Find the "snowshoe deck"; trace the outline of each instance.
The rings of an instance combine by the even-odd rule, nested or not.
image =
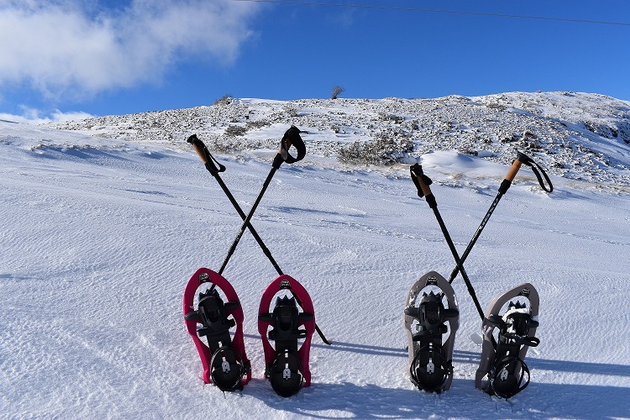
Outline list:
[[[284,397],[288,397],[298,392],[301,388],[310,386],[311,376],[309,365],[309,357],[312,335],[315,330],[315,319],[312,301],[306,290],[298,281],[287,275],[281,275],[268,286],[264,293],[259,306],[258,329],[262,339],[266,365],[265,375],[270,381],[275,392]],[[274,296],[285,290],[289,292],[286,296],[276,298],[274,309],[270,312],[271,303]],[[303,309],[300,313],[298,305]],[[270,341],[274,342],[273,346]]]
[[[217,273],[206,268],[200,268],[192,276],[186,286],[183,299],[184,321],[188,332],[192,338],[200,357],[203,368],[203,379],[205,383],[213,383],[224,391],[230,391],[241,388],[251,380],[250,364],[245,352],[242,323],[244,318],[239,299],[234,289],[226,279]],[[197,310],[194,306],[194,299],[200,286],[208,283],[212,284],[209,289],[200,293]],[[216,288],[220,289],[228,301],[223,301]],[[233,334],[229,331],[235,326]],[[208,343],[203,341],[204,337]]]
[[[407,334],[409,355],[409,370],[412,382],[419,388],[429,392],[439,392],[449,389],[452,381],[452,357],[454,345],[455,334],[459,326],[459,311],[454,291],[449,282],[436,272],[432,271],[422,276],[411,288],[406,296],[404,315],[404,323]],[[443,306],[445,297],[448,307]],[[444,334],[449,335],[444,342]]]
[[[529,370],[524,361],[529,347],[536,347],[540,341],[534,336],[538,326],[539,296],[537,291],[530,283],[525,283],[507,291],[493,300],[486,310],[482,326],[483,334],[482,351],[480,365],[476,372],[475,386],[491,394],[504,398],[509,398],[521,391],[529,384]],[[501,313],[502,308],[506,309]]]

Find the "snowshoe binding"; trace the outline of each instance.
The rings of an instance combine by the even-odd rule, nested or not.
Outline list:
[[[205,383],[213,383],[223,391],[229,391],[240,390],[251,378],[250,363],[245,353],[242,324],[244,316],[236,293],[230,283],[219,274],[205,268],[200,268],[190,279],[185,290],[183,307],[185,324],[196,346],[203,365],[203,379]],[[221,289],[227,298],[227,303],[223,299],[216,288]],[[194,299],[199,289],[197,309],[194,308]],[[201,290],[200,286],[210,282],[210,287],[205,290]],[[235,327],[233,334],[229,331]]]
[[[517,394],[528,386],[530,379],[529,369],[524,360],[529,347],[536,347],[539,343],[539,339],[534,336],[538,325],[539,294],[531,284],[523,284],[508,291],[494,300],[488,307],[482,324],[483,336],[481,361],[479,368],[476,373],[475,386],[492,395],[507,399]],[[506,309],[501,313],[502,308]]]
[[[408,293],[405,304],[404,315],[404,324],[407,332],[409,356],[409,371],[412,382],[421,390],[439,393],[450,388],[453,376],[452,359],[455,335],[459,325],[459,313],[454,291],[450,284],[437,272],[432,271],[421,277],[412,287]]]
[[[281,275],[268,286],[264,293],[259,307],[258,328],[262,339],[266,365],[265,377],[269,380],[275,392],[280,396],[289,397],[297,393],[301,388],[310,386],[311,376],[309,368],[309,355],[312,336],[315,329],[315,318],[311,298],[301,284],[289,276]],[[277,297],[273,311],[269,312],[271,302],[274,296],[285,290],[289,292]],[[270,339],[274,342],[276,346],[271,346]],[[297,305],[302,307],[301,313]]]

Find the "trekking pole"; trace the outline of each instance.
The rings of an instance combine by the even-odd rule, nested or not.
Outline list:
[[[221,164],[212,156],[203,142],[194,134],[188,138],[187,142],[191,144],[201,159],[207,169],[218,183],[243,221],[246,219],[246,215],[224,182],[219,174],[225,171],[225,166]],[[279,275],[284,274],[271,254],[270,250],[266,246],[257,232],[251,223],[247,223],[247,227]],[[225,267],[224,265],[219,272],[220,275]]]
[[[467,274],[463,266],[463,262],[460,258],[451,237],[439,212],[436,200],[429,187],[432,182],[430,178],[423,173],[422,166],[416,163],[410,169],[412,179],[418,190],[418,195],[421,199],[424,196],[430,208],[432,209],[447,243],[455,260],[457,267],[465,281],[469,293],[482,320],[484,319],[484,314],[473,287]]]
[[[553,186],[549,178],[543,169],[528,156],[518,151],[517,159],[515,159],[506,176],[499,187],[498,192],[494,200],[461,257],[461,264],[455,267],[448,280],[451,284],[460,270],[460,265],[462,265],[468,256],[483,230],[502,197],[507,192],[511,185],[514,178],[523,164],[531,167],[542,189],[550,193],[553,191]],[[543,176],[545,181],[543,183]]]
[[[258,205],[276,170],[280,167],[283,162],[294,163],[302,159],[305,155],[306,148],[300,136],[298,127],[292,126],[285,134],[282,140],[279,152],[274,159],[271,170],[264,183],[262,189],[248,214],[246,215],[218,173],[225,171],[225,166],[219,163],[210,153],[205,145],[196,135],[192,135],[188,138],[187,142],[191,144],[208,170],[217,181],[243,221],[243,224],[226,257],[218,273],[222,274],[237,246],[246,228],[249,229],[255,239],[279,275],[284,274],[260,236],[258,234],[251,223],[251,219],[255,210]],[[321,331],[319,327],[315,324],[316,331],[325,344],[331,345],[331,343]],[[297,156],[294,157],[289,154],[288,149],[293,145],[297,151]],[[302,306],[299,297],[294,295],[298,304]]]
[[[250,221],[275,173],[284,162],[290,163],[294,163],[302,159],[305,155],[305,146],[299,134],[299,130],[293,126],[285,134],[282,139],[280,148],[272,164],[272,168],[266,178],[261,189],[250,210],[243,221],[243,223],[223,263],[219,273],[223,271],[235,250],[245,230],[250,223]],[[288,150],[292,145],[298,150],[298,156],[294,157],[289,154]],[[293,135],[292,129],[295,129],[295,135]]]

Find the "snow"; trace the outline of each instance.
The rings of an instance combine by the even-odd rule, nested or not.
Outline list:
[[[200,418],[630,418],[630,313],[627,309],[630,263],[629,130],[630,103],[599,95],[549,92],[412,100],[279,101],[235,100],[233,108],[217,106],[38,125],[0,121],[1,248],[0,283],[0,411],[5,418]],[[326,346],[314,335],[311,356],[312,385],[290,399],[278,397],[263,378],[263,350],[256,326],[256,313],[263,290],[278,275],[249,233],[244,235],[224,274],[238,292],[245,314],[245,345],[253,367],[253,379],[242,392],[224,393],[201,381],[201,364],[182,320],[182,295],[188,279],[202,265],[217,271],[242,223],[236,212],[185,140],[193,132],[208,144],[226,141],[230,146],[214,154],[228,169],[221,177],[247,212],[267,175],[282,132],[294,123],[303,130],[308,152],[304,161],[278,169],[252,221],[282,270],[304,284],[314,301],[317,324],[334,345]],[[481,349],[472,339],[482,325],[461,276],[453,282],[460,306],[460,325],[455,342],[452,389],[438,395],[418,391],[408,379],[402,309],[407,291],[421,275],[433,269],[447,276],[455,265],[431,210],[417,194],[408,174],[408,163],[418,161],[433,180],[432,191],[460,254],[485,215],[514,156],[518,143],[549,172],[556,188],[550,195],[540,190],[530,169],[523,166],[464,264],[483,308],[502,291],[529,281],[541,293],[539,347],[530,349],[527,360],[533,378],[528,388],[508,401],[489,396],[473,387]],[[410,134],[416,148],[388,167],[339,162],[339,149],[356,141],[365,142],[397,123],[381,115],[396,115],[425,127]],[[244,137],[226,137],[223,133],[230,124],[249,127]],[[538,146],[527,148],[526,122],[531,122]],[[440,133],[428,120],[451,122]],[[499,140],[506,133],[517,133],[514,143]],[[250,123],[238,118],[245,111]],[[271,124],[251,125],[255,119]]]

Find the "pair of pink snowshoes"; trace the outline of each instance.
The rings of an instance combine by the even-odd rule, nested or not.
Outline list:
[[[196,346],[203,368],[203,379],[205,383],[213,383],[224,391],[232,391],[243,388],[250,380],[252,373],[243,338],[243,310],[235,290],[223,276],[206,268],[200,268],[189,280],[184,293],[184,320],[187,330]],[[308,387],[312,381],[309,366],[309,355],[313,333],[315,329],[315,314],[309,294],[297,280],[287,275],[283,275],[272,281],[264,292],[258,310],[258,327],[265,355],[265,377],[269,379],[274,390],[280,395],[287,397],[296,393],[303,387]],[[271,302],[276,297],[275,305],[271,309]],[[296,302],[300,300],[301,312]]]
[[[272,164],[272,168],[248,214],[244,213],[219,175],[225,168],[210,153],[202,141],[192,134],[188,139],[207,169],[217,181],[242,219],[243,223],[219,271],[215,272],[206,268],[200,268],[187,283],[183,299],[183,310],[186,328],[197,348],[203,367],[203,379],[205,383],[213,383],[224,391],[232,391],[243,388],[251,379],[251,367],[245,351],[243,327],[244,314],[240,301],[233,287],[222,275],[244,232],[248,229],[280,275],[264,291],[258,310],[258,330],[261,336],[265,358],[265,375],[278,395],[287,397],[310,385],[309,355],[312,335],[315,330],[324,338],[316,324],[312,301],[308,293],[298,281],[283,273],[251,223],[251,219],[276,170],[284,163],[294,163],[305,157],[306,149],[298,128],[292,125],[285,133],[281,141],[280,148]],[[294,156],[288,152],[293,147],[298,153]],[[272,309],[271,305],[273,298],[277,298]]]
[[[244,313],[236,292],[230,283],[219,274],[206,268],[200,268],[190,279],[184,292],[183,307],[186,328],[196,347],[203,366],[203,379],[205,383],[213,383],[225,392],[241,389],[251,380],[251,366],[245,350],[243,327]],[[309,355],[312,336],[315,329],[315,317],[312,301],[308,293],[298,281],[287,275],[282,275],[275,279],[264,291],[258,310],[258,327],[265,355],[265,375],[278,395],[287,397],[310,385]],[[270,307],[275,296],[275,306]],[[296,301],[300,301],[301,311]]]

